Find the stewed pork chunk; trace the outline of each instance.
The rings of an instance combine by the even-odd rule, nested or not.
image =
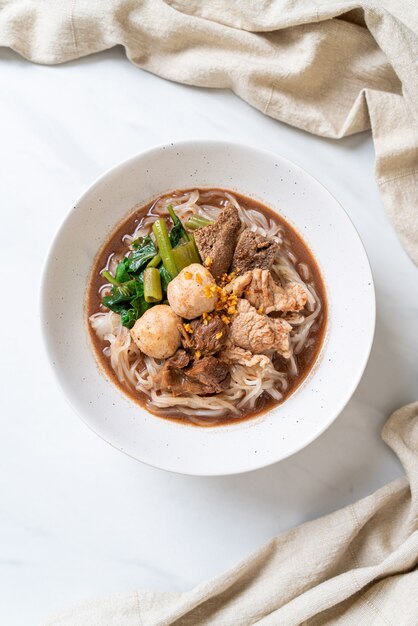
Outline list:
[[[227,286],[228,290],[240,296],[244,293],[245,297],[256,309],[268,314],[274,311],[283,312],[296,312],[300,311],[306,306],[307,296],[306,290],[302,286],[295,282],[291,282],[282,287],[274,281],[270,271],[257,268],[238,277]]]
[[[220,360],[228,364],[238,364],[249,367],[257,366],[263,370],[269,365],[270,361],[268,356],[260,354],[254,354],[248,350],[238,347],[228,340],[226,346],[219,355]]]
[[[231,323],[230,330],[230,337],[232,342],[237,346],[250,351],[254,354],[262,354],[273,350],[277,352],[285,358],[290,358],[290,352],[289,335],[292,328],[285,320],[269,318],[267,315],[259,314],[255,308],[245,299],[240,299],[238,305],[238,313]]]

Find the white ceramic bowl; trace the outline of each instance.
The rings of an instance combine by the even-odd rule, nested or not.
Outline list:
[[[329,426],[347,403],[359,382],[370,352],[375,326],[375,301],[372,275],[366,254],[358,234],[344,210],[325,188],[298,166],[279,156],[247,146],[213,141],[192,141],[158,147],[138,155],[110,170],[92,185],[74,206],[56,236],[47,259],[42,288],[41,319],[49,357],[64,392],[77,413],[102,438],[120,450],[148,464],[172,471],[197,475],[225,475],[253,470],[285,458],[309,444]],[[313,251],[324,277],[329,309],[327,333],[319,359],[306,380],[284,404],[258,417],[232,425],[208,428],[195,427],[158,418],[131,401],[99,371],[88,335],[84,307],[87,282],[96,253],[115,226],[133,208],[173,188],[227,187],[260,200],[283,215],[301,234]]]

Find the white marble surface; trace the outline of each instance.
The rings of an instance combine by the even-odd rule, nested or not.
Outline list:
[[[163,590],[184,590],[234,564],[277,533],[342,506],[369,493],[402,473],[399,463],[380,438],[381,426],[394,408],[418,398],[418,305],[417,270],[402,250],[384,212],[373,177],[373,145],[368,133],[337,142],[317,138],[269,119],[228,92],[197,89],[170,83],[131,66],[119,49],[60,67],[36,67],[4,49],[0,50],[0,162],[1,250],[6,263],[2,278],[2,321],[0,473],[0,624],[15,626],[38,624],[44,615],[86,598],[139,587]],[[47,363],[40,338],[38,306],[40,273],[50,240],[75,199],[100,173],[128,156],[159,143],[183,139],[208,137],[237,140],[276,151],[310,171],[342,202],[360,232],[369,255],[376,282],[378,314],[376,337],[369,364],[354,397],[333,426],[312,445],[288,460],[250,474],[219,478],[180,477],[146,467],[111,448],[88,430],[72,412],[57,387]]]

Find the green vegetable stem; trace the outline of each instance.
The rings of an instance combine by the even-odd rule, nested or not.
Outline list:
[[[155,221],[152,228],[155,236],[162,262],[164,266],[172,278],[178,275],[178,271],[174,260],[172,247],[164,219],[160,218]]]
[[[119,281],[117,281],[115,277],[112,276],[108,270],[104,270],[103,272],[102,270],[102,276],[110,283],[115,286],[117,286],[119,285]]]
[[[200,263],[200,259],[195,249],[194,243],[191,240],[185,243],[180,245],[173,250],[173,254],[177,269],[180,271],[184,268],[193,263]]]
[[[213,224],[213,221],[207,219],[202,216],[198,215],[192,215],[186,222],[186,227],[190,230],[196,230],[203,227]]]
[[[161,262],[161,257],[158,253],[147,265],[147,268],[156,268]]]
[[[147,267],[144,272],[144,298],[147,303],[151,303],[160,302],[162,299],[162,289],[161,282],[160,273],[157,268],[153,267]]]

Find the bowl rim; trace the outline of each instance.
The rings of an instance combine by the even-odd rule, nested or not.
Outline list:
[[[50,243],[43,259],[38,300],[39,321],[45,354],[58,386],[70,407],[83,423],[97,436],[113,448],[138,462],[171,473],[204,477],[242,474],[264,468],[286,459],[306,448],[324,433],[339,416],[352,397],[360,382],[368,362],[375,337],[376,319],[376,301],[375,282],[369,256],[359,233],[352,219],[340,202],[323,183],[297,163],[278,153],[250,144],[241,142],[202,138],[184,140],[160,143],[132,155],[107,168],[103,173],[96,177],[73,203],[60,223]],[[46,317],[47,306],[46,299],[49,263],[54,249],[78,205],[111,174],[116,174],[138,159],[168,148],[202,148],[203,144],[223,148],[234,148],[254,151],[267,157],[287,163],[320,186],[322,190],[332,198],[351,225],[353,235],[359,243],[367,261],[365,269],[370,275],[371,291],[370,298],[371,330],[362,360],[357,366],[356,375],[352,377],[352,383],[327,419],[310,437],[303,439],[302,443],[290,450],[285,454],[281,453],[275,458],[233,471],[189,472],[177,470],[167,466],[141,459],[110,441],[93,427],[80,409],[74,405],[66,390],[64,383],[54,365],[51,341],[48,335],[47,325],[43,322]],[[321,358],[322,348],[306,379],[301,383],[302,387]],[[150,415],[156,419],[158,418],[142,407]],[[118,389],[120,394],[127,397],[122,391]],[[327,332],[323,341],[327,341]],[[228,428],[227,425],[220,428]],[[266,411],[266,415],[271,411]]]

